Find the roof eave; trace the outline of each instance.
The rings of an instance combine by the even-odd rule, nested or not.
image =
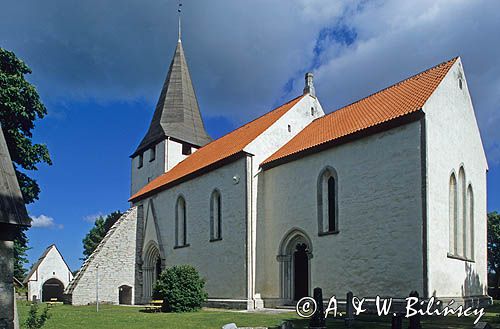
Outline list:
[[[381,132],[420,120],[425,114],[421,108],[410,113],[376,125],[366,128],[333,140],[322,143],[289,155],[267,162],[260,163],[260,167],[264,170],[268,170],[281,165],[307,156],[339,145],[347,143]]]
[[[132,203],[136,203],[162,191],[163,191],[199,176],[221,167],[227,164],[237,160],[246,156],[251,156],[251,154],[242,150],[234,154],[224,158],[207,166],[174,180],[142,194],[137,196],[132,196],[128,201]]]

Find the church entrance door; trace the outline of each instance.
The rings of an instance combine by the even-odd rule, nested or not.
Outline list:
[[[293,255],[294,271],[294,300],[297,301],[304,297],[309,295],[308,291],[309,283],[309,264],[307,252],[307,245],[302,243],[296,245],[296,249]]]
[[[131,305],[132,303],[132,287],[125,285],[123,285],[119,287],[119,304],[124,305]]]
[[[298,228],[293,228],[284,237],[280,244],[279,253],[276,258],[279,264],[280,278],[280,296],[281,302],[285,305],[292,305],[297,301],[310,294],[311,278],[311,260],[313,256],[313,250],[311,241],[306,233],[302,230]]]

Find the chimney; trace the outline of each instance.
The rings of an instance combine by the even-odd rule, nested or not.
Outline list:
[[[303,94],[310,94],[311,96],[315,96],[315,90],[313,82],[313,73],[311,72],[309,72],[305,74],[305,86],[303,90]]]

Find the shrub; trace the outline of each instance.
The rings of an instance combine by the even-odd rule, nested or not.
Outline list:
[[[40,314],[38,314],[38,304],[36,303],[32,303],[30,309],[28,313],[27,318],[24,324],[26,329],[39,329],[43,327],[46,321],[49,317],[48,311],[48,307],[46,306]]]
[[[205,281],[199,274],[195,268],[189,265],[178,265],[164,270],[161,274],[154,287],[153,294],[153,299],[161,299],[164,301],[162,311],[169,312],[187,312],[199,310],[203,302],[208,296],[204,289]]]

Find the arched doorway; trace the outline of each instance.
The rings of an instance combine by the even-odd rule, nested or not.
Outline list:
[[[309,296],[309,262],[307,253],[308,249],[307,245],[303,243],[298,243],[295,250],[293,254],[293,260],[294,282],[294,300],[297,301],[304,297]]]
[[[162,269],[162,264],[160,256],[159,249],[155,242],[150,242],[145,250],[146,250],[144,257],[143,270],[143,302],[147,303],[151,300],[153,292],[153,288],[156,281],[158,279]]]
[[[124,305],[131,305],[132,303],[132,287],[125,285],[123,285],[119,287],[119,304]]]
[[[62,282],[57,279],[53,278],[48,280],[43,284],[42,289],[42,301],[44,302],[49,301],[54,298],[55,298],[59,301],[61,301],[63,296],[64,288],[64,286]]]
[[[280,270],[280,296],[285,304],[290,304],[301,299],[303,297],[310,295],[310,260],[313,256],[312,251],[312,244],[308,236],[303,230],[295,228],[288,232],[282,240],[277,258]]]

